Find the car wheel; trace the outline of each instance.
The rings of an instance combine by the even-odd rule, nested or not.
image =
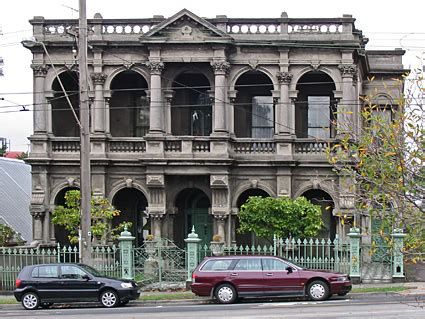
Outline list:
[[[215,293],[214,294],[218,302],[224,304],[229,304],[235,302],[237,295],[235,288],[232,285],[228,284],[222,284],[215,289]]]
[[[310,299],[315,301],[319,301],[327,299],[329,296],[329,290],[328,286],[325,282],[320,280],[318,280],[311,282],[308,286],[307,290],[307,294]]]
[[[41,303],[40,306],[41,308],[46,309],[50,308],[53,304],[54,303],[44,302],[46,303]]]
[[[117,293],[111,290],[106,290],[102,292],[100,298],[101,302],[104,307],[111,308],[117,306],[119,303],[119,299]]]
[[[40,304],[40,302],[39,298],[37,294],[33,292],[28,292],[24,294],[22,298],[22,304],[25,309],[29,310],[33,310],[38,308]]]

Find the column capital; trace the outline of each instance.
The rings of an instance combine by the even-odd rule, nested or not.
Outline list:
[[[357,65],[351,64],[340,64],[342,65],[338,65],[338,69],[339,69],[343,77],[355,77],[357,74]]]
[[[35,77],[45,77],[47,73],[50,66],[42,64],[31,64],[31,68],[33,69],[33,73]]]
[[[152,220],[158,221],[162,220],[165,216],[165,214],[159,213],[155,213],[153,214],[149,214],[150,218],[152,218]]]
[[[230,70],[231,67],[229,62],[225,61],[213,61],[210,63],[215,75],[227,75]]]
[[[219,222],[222,222],[226,220],[228,216],[229,215],[219,214],[213,214],[213,216],[212,214],[213,218]]]
[[[166,98],[167,103],[171,103],[173,98],[175,94],[175,91],[173,90],[164,90],[163,92],[165,100]]]
[[[165,66],[163,62],[155,61],[149,61],[145,63],[147,64],[146,65],[150,71],[151,74],[155,74],[160,75],[165,68]]]
[[[43,218],[45,216],[45,212],[44,211],[40,212],[42,211],[32,211],[34,212],[30,212],[31,216],[35,219],[39,220]]]
[[[96,84],[104,84],[106,80],[107,76],[105,73],[101,72],[93,72],[95,73],[91,73],[91,76],[90,74],[92,81]]]
[[[289,85],[294,75],[288,72],[280,72],[280,71],[276,73],[276,77],[277,77],[279,83],[281,84],[285,84]]]

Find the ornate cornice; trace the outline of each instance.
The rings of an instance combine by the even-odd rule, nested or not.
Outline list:
[[[223,74],[227,75],[230,70],[230,63],[226,61],[213,61],[215,62],[211,62],[211,66],[215,74]]]
[[[289,84],[291,81],[294,75],[288,72],[277,72],[276,76],[280,84]]]
[[[95,84],[104,84],[106,80],[107,76],[105,73],[101,72],[94,72],[96,73],[91,73],[91,78]]]
[[[165,67],[165,66],[163,62],[154,62],[148,61],[150,62],[146,62],[146,65],[149,69],[151,74],[161,74]]]
[[[43,77],[45,77],[47,73],[50,66],[42,64],[31,64],[31,68],[33,69],[34,76]]]

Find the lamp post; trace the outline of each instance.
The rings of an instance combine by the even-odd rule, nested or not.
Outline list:
[[[80,128],[80,184],[81,204],[80,209],[81,223],[80,221],[81,232],[79,237],[80,243],[80,251],[81,261],[87,264],[91,264],[91,185],[90,158],[90,132],[89,123],[90,119],[89,114],[88,82],[87,77],[87,25],[85,0],[79,0],[80,15],[79,20],[79,89],[80,119],[78,119],[77,115],[54,65],[49,53],[44,43],[33,38],[29,40],[23,40],[21,43],[26,47],[33,47],[37,45],[41,45],[46,55],[58,81],[67,101]]]

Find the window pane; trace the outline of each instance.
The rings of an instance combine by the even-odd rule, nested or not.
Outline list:
[[[261,271],[262,269],[261,260],[259,259],[254,259],[248,258],[250,259],[243,259],[239,260],[234,269],[235,270],[244,270]]]
[[[80,279],[86,273],[77,267],[73,266],[61,266],[61,278],[70,279]]]
[[[330,96],[308,96],[308,127],[329,127],[330,117],[329,119],[330,113]]]
[[[280,260],[276,259],[270,259],[266,258],[268,259],[262,259],[263,263],[263,266],[264,270],[277,270],[281,271],[286,270],[286,269],[288,266],[287,264]]]
[[[38,277],[41,278],[57,278],[58,276],[58,271],[57,266],[40,266],[38,272],[39,270]]]
[[[211,271],[218,271],[227,270],[231,264],[232,262],[232,260],[211,260],[207,262],[202,269],[202,270]]]
[[[252,138],[272,138],[274,133],[274,113],[273,100],[272,96],[256,96],[252,98],[252,116],[251,114],[252,122]]]

